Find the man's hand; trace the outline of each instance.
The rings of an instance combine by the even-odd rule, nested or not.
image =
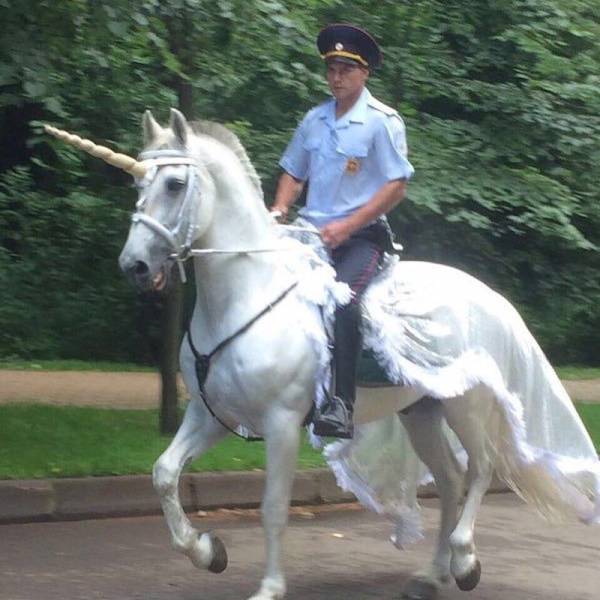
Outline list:
[[[272,214],[273,218],[279,223],[286,223],[288,214],[288,207],[274,205],[270,208],[270,212],[276,214]]]
[[[348,239],[354,231],[346,219],[329,222],[327,225],[320,230],[321,237],[326,246],[332,248],[336,248]]]
[[[381,187],[369,201],[346,218],[331,222],[321,229],[320,233],[324,243],[331,248],[335,248],[347,240],[351,235],[374,221],[380,216],[385,214],[402,200],[405,192],[406,184],[405,180],[394,180],[388,182]]]
[[[287,223],[288,209],[295,201],[303,189],[304,182],[295,178],[291,175],[284,171],[279,179],[274,202],[270,210],[279,212],[281,216],[277,218],[280,223]]]

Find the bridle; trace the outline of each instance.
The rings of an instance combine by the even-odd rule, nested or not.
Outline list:
[[[133,223],[140,223],[146,226],[165,239],[173,251],[169,258],[176,261],[182,282],[186,282],[184,263],[191,255],[191,246],[195,238],[195,234],[198,228],[197,217],[197,211],[193,210],[193,199],[198,183],[197,162],[187,154],[174,150],[156,150],[141,153],[137,158],[149,167],[144,176],[136,180],[138,186],[141,191],[139,199],[136,204],[136,211],[131,218]],[[164,166],[175,166],[178,165],[187,165],[186,190],[177,218],[175,227],[171,230],[145,212],[147,201],[146,190],[154,180],[160,168]],[[182,231],[183,225],[187,221],[187,231]]]
[[[291,250],[285,247],[269,248],[258,248],[229,250],[212,248],[198,249],[192,249],[198,227],[197,212],[193,210],[193,198],[195,193],[201,194],[198,185],[197,161],[186,153],[170,149],[141,152],[137,159],[148,167],[144,176],[136,179],[137,186],[141,190],[140,197],[136,204],[136,212],[132,214],[131,219],[133,223],[140,223],[146,226],[159,235],[168,243],[173,252],[167,257],[177,263],[181,279],[183,283],[187,281],[184,264],[190,257],[223,254],[247,254],[277,252]],[[146,189],[151,185],[161,167],[183,165],[187,166],[186,183],[186,192],[179,211],[175,227],[170,229],[145,212],[147,201]],[[318,231],[294,226],[286,226],[309,232],[318,235]],[[182,226],[187,221],[187,229],[183,233]]]

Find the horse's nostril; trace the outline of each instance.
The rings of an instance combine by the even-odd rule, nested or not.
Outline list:
[[[134,273],[137,275],[143,275],[147,274],[149,270],[148,266],[145,262],[141,261],[136,261],[135,265],[134,266]]]

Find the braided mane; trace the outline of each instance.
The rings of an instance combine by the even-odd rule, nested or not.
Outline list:
[[[233,151],[240,161],[250,180],[258,193],[262,201],[264,197],[260,177],[251,162],[244,147],[237,136],[233,132],[223,125],[215,122],[207,121],[196,121],[188,123],[195,134],[206,135],[222,143]]]

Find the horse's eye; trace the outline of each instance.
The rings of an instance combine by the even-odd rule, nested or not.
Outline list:
[[[183,188],[185,184],[185,180],[180,178],[172,177],[167,180],[166,185],[168,190],[172,192],[178,192]]]

